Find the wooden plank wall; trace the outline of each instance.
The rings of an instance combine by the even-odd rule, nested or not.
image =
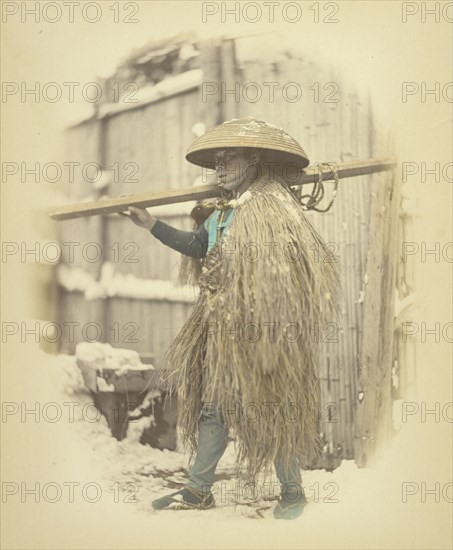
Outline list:
[[[198,91],[194,90],[147,105],[141,109],[123,112],[108,119],[106,130],[108,138],[106,152],[106,165],[116,162],[122,167],[128,166],[118,180],[111,185],[110,195],[116,195],[192,185],[198,171],[184,160],[185,150],[194,137],[191,128],[197,121],[194,105]],[[141,353],[154,355],[156,364],[160,364],[165,352],[190,310],[190,304],[157,300],[140,300],[121,298],[109,298],[106,309],[105,318],[120,325],[120,342],[115,344],[135,349]],[[126,261],[120,255],[114,265],[115,271],[126,274],[131,273],[142,279],[172,280],[176,285],[180,262],[180,254],[164,246],[147,232],[135,226],[125,219],[118,216],[107,216],[105,224],[105,246],[108,251],[118,243],[125,243],[132,256]],[[182,229],[191,229],[191,222],[188,216],[162,217],[165,222]],[[132,179],[126,175],[132,170],[128,163],[133,163],[138,172]],[[138,342],[131,342],[127,334],[134,328],[139,330],[134,337]],[[114,256],[112,251],[107,260],[114,262]],[[109,342],[113,345],[113,331]]]
[[[88,170],[86,178],[80,176],[90,163],[99,163],[99,156],[100,128],[98,122],[95,120],[82,123],[68,130],[66,136],[67,158],[74,162],[79,163],[74,181],[67,183],[65,191],[70,198],[75,201],[81,201],[88,197],[93,196],[93,187],[88,178],[94,178],[96,173]],[[63,323],[70,323],[73,328],[73,334],[68,330],[63,330],[60,345],[60,351],[72,353],[77,343],[82,340],[84,329],[90,323],[97,323],[99,327],[103,328],[103,301],[99,299],[87,301],[80,292],[68,292],[60,288],[59,297],[59,320],[60,326],[70,326]],[[72,269],[82,268],[94,277],[99,277],[101,266],[101,262],[89,262],[84,259],[83,248],[89,243],[99,243],[101,231],[102,221],[99,217],[77,220],[69,220],[57,226],[60,233],[60,243],[76,243],[62,247],[62,264]],[[74,252],[73,257],[69,256],[72,245]]]
[[[224,82],[228,90],[240,83],[241,96],[238,100],[230,93],[223,102],[220,94],[201,102],[201,88],[163,99],[145,106],[113,115],[105,120],[105,148],[102,155],[107,168],[116,162],[121,167],[119,179],[109,186],[108,193],[112,196],[149,190],[191,185],[201,171],[184,160],[185,150],[194,138],[192,127],[197,122],[204,122],[208,127],[225,120],[249,115],[264,119],[289,131],[307,151],[312,165],[317,162],[341,162],[373,156],[374,139],[371,108],[366,98],[359,98],[350,84],[344,81],[335,69],[311,62],[302,56],[281,58],[265,62],[241,55],[242,39],[211,40],[200,46],[205,82]],[[332,248],[341,265],[344,294],[338,330],[327,327],[320,330],[321,345],[320,380],[322,393],[323,429],[325,452],[317,467],[335,468],[343,458],[354,458],[354,424],[363,329],[363,294],[367,260],[371,189],[371,176],[362,176],[340,184],[335,204],[328,214],[308,213],[311,220]],[[80,294],[63,292],[61,302],[66,318],[112,324],[136,323],[139,327],[138,342],[129,342],[130,329],[120,331],[120,342],[113,341],[113,331],[105,329],[106,341],[153,355],[157,365],[189,313],[191,304],[156,300],[140,300],[116,297],[88,302]],[[103,240],[105,259],[113,263],[115,271],[143,278],[170,280],[176,283],[180,256],[120,216],[104,217],[103,227],[98,226],[100,218],[62,222],[64,236],[92,240],[94,235]],[[74,127],[67,135],[73,158],[88,159],[99,150],[99,130],[95,121]],[[259,102],[247,101],[242,96],[243,86],[254,81],[266,92],[265,82],[279,82],[273,102],[264,93]],[[114,260],[110,248],[130,243],[128,251],[134,251],[135,264]],[[290,102],[282,94],[282,87],[289,82],[299,83],[303,93],[301,100]],[[189,229],[192,223],[187,214],[164,219],[176,227]],[[70,188],[71,197],[81,198],[86,195],[80,185]],[[127,181],[133,166],[138,167],[137,182]],[[86,264],[82,267],[99,275],[100,267]],[[319,98],[315,98],[315,86],[319,86]],[[66,342],[62,347],[71,350],[71,344]],[[296,90],[287,89],[292,98]]]
[[[199,91],[195,89],[136,109],[119,113],[104,119],[104,150],[100,151],[99,120],[76,126],[68,131],[68,148],[73,158],[82,163],[99,162],[113,179],[105,191],[112,196],[131,193],[192,185],[199,171],[184,160],[185,150],[194,137],[192,127],[198,120],[194,107]],[[188,302],[169,302],[165,300],[138,300],[129,298],[109,297],[99,300],[86,300],[80,292],[63,292],[61,298],[61,319],[82,323],[97,322],[102,328],[103,340],[119,347],[127,347],[153,357],[159,364],[165,351],[190,311]],[[63,240],[76,240],[81,243],[96,242],[102,246],[102,262],[88,263],[79,257],[77,262],[69,263],[67,257],[64,264],[74,267],[82,267],[98,279],[104,262],[110,262],[115,273],[130,274],[142,279],[170,280],[177,283],[180,260],[178,253],[164,246],[149,234],[118,215],[66,221],[61,224]],[[190,229],[193,225],[188,215],[160,218],[180,229]],[[78,182],[67,190],[71,198],[83,199],[90,191],[89,184]],[[72,353],[77,342],[63,340],[61,349]]]

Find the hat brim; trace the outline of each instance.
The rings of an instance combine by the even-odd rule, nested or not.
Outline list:
[[[227,149],[237,149],[248,148],[257,150],[261,155],[263,164],[274,164],[279,171],[285,171],[292,172],[295,170],[302,170],[308,166],[310,162],[308,158],[299,153],[297,154],[275,148],[267,148],[256,145],[225,145],[223,146],[208,148],[205,147],[198,149],[194,147],[186,154],[186,160],[198,166],[214,170],[215,166],[214,157],[221,151]]]

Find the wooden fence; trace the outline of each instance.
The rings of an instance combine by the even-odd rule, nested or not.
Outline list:
[[[72,200],[79,201],[88,195],[95,198],[106,191],[111,196],[192,185],[201,171],[184,160],[185,151],[195,137],[193,130],[199,122],[208,127],[233,118],[255,116],[285,129],[302,143],[312,162],[342,162],[389,154],[377,146],[370,103],[367,98],[360,98],[334,68],[322,66],[300,56],[264,61],[250,56],[246,42],[254,38],[232,38],[200,42],[200,70],[174,77],[165,94],[158,94],[139,104],[106,106],[99,117],[83,122],[68,130],[69,157],[83,165],[96,161],[113,177],[108,187],[97,191],[85,182],[76,181],[66,189]],[[309,213],[310,218],[341,263],[344,295],[339,329],[321,328],[322,355],[319,370],[322,398],[324,453],[317,467],[335,468],[343,458],[352,458],[360,452],[360,464],[366,463],[366,452],[360,444],[375,428],[374,400],[380,388],[368,386],[363,366],[363,341],[375,351],[370,355],[369,372],[378,367],[375,360],[384,360],[380,377],[371,378],[371,384],[385,383],[387,398],[390,392],[388,373],[394,355],[392,327],[393,315],[394,258],[386,264],[386,285],[378,296],[379,273],[372,272],[385,252],[384,224],[394,224],[395,211],[383,222],[371,201],[377,201],[385,207],[391,185],[383,185],[392,175],[363,176],[341,182],[334,207],[326,214]],[[102,340],[113,345],[135,349],[143,355],[151,356],[157,367],[166,350],[190,311],[190,291],[178,294],[177,283],[180,255],[118,215],[61,221],[61,240],[80,243],[80,248],[93,241],[100,244],[103,261],[91,261],[78,257],[73,260],[67,255],[59,269],[61,319],[82,324],[97,323],[102,330]],[[156,209],[157,217],[181,229],[192,228],[189,203],[177,207]],[[383,358],[376,350],[376,337],[370,345],[372,331],[380,330],[373,317],[379,304],[371,303],[379,296],[386,304],[384,324],[388,321],[384,336],[388,345]],[[365,407],[374,420],[368,424],[356,416]],[[77,341],[65,340],[61,349],[72,352]],[[205,94],[208,82],[217,84],[218,93]],[[386,397],[383,405],[387,418],[392,404]],[[296,100],[297,86],[290,86],[296,82],[302,91],[302,97]],[[371,193],[381,186],[384,194],[377,197]],[[271,98],[269,83],[278,83]],[[256,90],[262,89],[260,100],[254,101]],[[371,261],[368,256],[372,242],[374,247]],[[367,309],[368,321],[364,321],[364,305]],[[93,255],[96,247],[88,246]]]

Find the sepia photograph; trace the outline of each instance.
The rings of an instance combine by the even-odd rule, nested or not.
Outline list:
[[[1,10],[1,424],[1,548],[8,550],[181,549],[440,550],[453,548],[453,405],[452,40],[453,2],[381,0],[295,1],[108,0],[0,1]]]

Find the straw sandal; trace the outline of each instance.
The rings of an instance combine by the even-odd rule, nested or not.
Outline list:
[[[153,501],[152,506],[155,510],[170,509],[198,509],[202,510],[212,508],[215,504],[215,500],[213,495],[211,492],[206,494],[196,490],[189,486],[186,486],[181,490]]]

